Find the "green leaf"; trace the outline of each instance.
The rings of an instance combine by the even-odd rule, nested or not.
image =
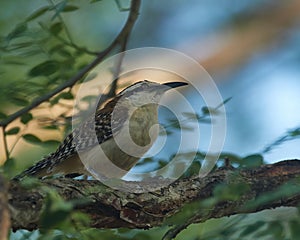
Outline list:
[[[27,23],[28,22],[37,18],[42,15],[49,10],[50,10],[50,7],[49,6],[46,6],[42,7],[39,9],[35,11],[30,15],[26,18]]]
[[[53,60],[49,60],[39,64],[30,70],[29,74],[27,74],[31,77],[44,76],[48,76],[56,72],[59,68],[59,62]]]
[[[55,97],[56,98],[51,99],[49,102],[51,106],[52,106],[58,103],[59,102],[59,98]]]
[[[68,12],[75,11],[79,9],[77,6],[73,5],[67,5],[67,1],[65,0],[59,3],[54,6],[55,12],[55,13],[52,18],[51,20],[53,20],[62,12]]]
[[[58,97],[61,98],[71,100],[69,99],[74,99],[74,97],[72,93],[70,92],[63,92],[59,94]]]
[[[253,154],[248,156],[247,156],[242,159],[242,162],[243,166],[250,168],[261,166],[264,162],[263,160],[263,156],[259,154]]]
[[[63,28],[63,26],[61,22],[59,22],[52,24],[52,26],[50,28],[50,32],[55,35],[58,35],[61,31]]]
[[[152,163],[153,162],[153,158],[145,158],[139,161],[138,162],[136,165],[136,166],[143,165],[148,163]]]
[[[14,127],[4,133],[7,135],[14,135],[19,133],[20,129],[19,127]]]
[[[180,123],[178,119],[174,118],[175,119],[168,119],[168,125],[163,127],[168,128],[169,126],[172,127],[173,130],[174,128],[177,129],[181,129]]]
[[[199,161],[193,161],[189,168],[187,170],[184,174],[185,177],[186,175],[186,177],[198,174],[201,168],[201,162]]]
[[[280,224],[282,223],[278,221],[274,221],[270,223],[268,228],[268,232],[271,233],[272,233],[273,237],[275,237],[275,239],[284,239],[284,228],[282,224]]]
[[[202,107],[201,110],[204,115],[208,115],[211,113],[209,111],[211,110],[206,106],[204,107]]]
[[[161,168],[162,168],[167,165],[168,162],[164,159],[160,159],[156,161],[158,164],[160,169]]]
[[[182,127],[181,125],[181,130],[190,131],[194,130],[194,128],[192,127],[186,126],[188,125],[183,125]]]
[[[11,40],[15,38],[17,38],[23,35],[23,34],[27,29],[27,24],[25,23],[20,23],[22,24],[18,24],[6,37],[6,40],[10,41]]]
[[[223,105],[224,105],[232,99],[232,97],[230,97],[228,98],[223,101]]]
[[[51,19],[52,20],[53,20],[62,12],[64,8],[67,3],[67,1],[65,0],[59,3],[54,6],[55,12],[55,13]]]
[[[74,97],[72,93],[70,92],[63,92],[61,93],[52,99],[50,100],[50,104],[53,105],[54,105],[58,103],[60,99],[68,99],[66,100],[74,99]]]
[[[215,115],[215,116],[220,114],[220,111],[218,110],[219,106],[218,108],[214,108],[205,106],[206,107],[202,107],[201,112],[202,110],[202,114],[206,116],[207,115]]]
[[[43,141],[44,146],[53,147],[51,148],[56,148],[62,143],[60,141],[54,140],[45,140],[47,141]]]
[[[217,109],[221,107],[231,100],[232,98],[233,97],[228,97],[230,98],[225,99],[222,103],[218,105],[215,109]]]
[[[221,184],[220,184],[216,186],[214,190],[213,189],[214,195],[218,200],[227,200],[236,201],[240,199],[240,197],[248,191],[249,191],[249,186],[245,183],[241,183],[243,182],[239,183]]]
[[[72,59],[72,55],[68,50],[64,49],[61,49],[59,52],[60,55],[68,59],[69,61],[71,57]]]
[[[96,78],[98,74],[94,72],[89,74],[88,75],[84,80],[84,82],[87,82],[92,80]]]
[[[73,204],[71,202],[67,202],[62,199],[56,192],[50,189],[45,189],[47,192],[44,209],[43,213],[41,215],[40,222],[42,227],[42,231],[46,231],[50,229],[56,228],[62,223],[67,220],[68,216],[70,215],[73,208]]]
[[[0,119],[4,119],[8,117],[7,116],[5,113],[1,112],[0,113]]]
[[[29,102],[27,100],[17,96],[12,96],[11,99],[13,103],[20,106],[24,106],[28,105]]]
[[[51,125],[47,126],[43,126],[42,128],[46,130],[57,130],[58,128],[58,126],[54,125]]]
[[[126,8],[122,7],[121,1],[119,0],[117,0],[115,1],[118,7],[119,11],[122,11],[120,12],[124,11],[128,11],[131,9],[128,7]]]
[[[14,158],[10,158],[8,159],[4,162],[3,169],[5,175],[8,175],[9,179],[11,177],[13,177],[9,175],[12,174],[13,170],[16,169],[15,159]]]
[[[80,100],[83,101],[84,101],[88,103],[93,103],[97,100],[98,96],[90,95],[88,95],[84,97]]]
[[[22,115],[20,120],[22,120],[20,121],[24,124],[26,124],[33,119],[33,117],[31,113],[26,113]]]
[[[59,44],[56,45],[51,48],[50,47],[49,53],[51,54],[57,52],[58,52],[65,47],[63,46],[65,45]]]
[[[23,62],[18,60],[4,60],[5,62],[5,64],[12,65],[24,66],[27,65]],[[31,42],[30,44],[32,44]]]
[[[42,142],[38,137],[32,134],[26,134],[22,136],[27,142],[34,144],[41,144]]]
[[[66,8],[63,9],[63,12],[70,12],[75,11],[79,9],[80,8],[74,5],[68,5],[64,7]]]
[[[300,135],[300,128],[296,128],[298,129],[295,129],[289,132],[289,134],[291,137],[295,137]]]
[[[10,45],[10,51],[21,49],[27,48],[32,46],[33,44],[33,42],[31,41],[25,41],[27,42],[23,42],[15,43]],[[9,64],[21,65],[25,65],[25,63],[23,62],[18,61],[14,60],[10,60],[5,62]]]
[[[241,238],[251,234],[258,231],[258,229],[264,226],[265,224],[266,223],[262,221],[258,221],[252,224],[247,226],[242,232],[239,237],[240,237],[241,240]]]
[[[299,221],[293,220],[292,219],[289,223],[289,227],[291,232],[291,239],[297,239],[300,235]]]
[[[40,187],[41,182],[36,178],[32,177],[28,177],[23,179],[22,180],[20,183],[20,185],[22,188],[30,190],[31,189]]]
[[[189,112],[183,112],[182,114],[186,117],[190,119],[196,119],[194,120],[198,119],[198,114],[197,113]]]

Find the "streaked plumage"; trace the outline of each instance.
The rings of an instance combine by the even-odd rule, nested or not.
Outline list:
[[[115,165],[125,170],[128,170],[135,165],[139,158],[127,154],[119,149],[113,138],[113,134],[121,135],[125,145],[130,137],[141,146],[149,144],[149,131],[153,124],[158,124],[157,112],[158,108],[158,101],[165,91],[170,88],[167,84],[163,85],[145,80],[134,84],[121,91],[117,96],[110,101],[101,109],[97,110],[95,116],[91,116],[84,122],[76,128],[65,139],[55,152],[50,154],[34,165],[15,177],[16,180],[21,179],[26,176],[37,176],[39,177],[51,175],[58,173],[65,175],[74,173],[85,174],[86,170],[79,157],[84,156],[87,160],[91,162],[91,166],[96,165],[102,169],[106,166],[100,163],[102,157],[96,149],[100,144],[105,153]],[[124,130],[124,124],[129,127],[130,135],[132,130],[132,136],[127,136]],[[149,147],[141,152],[142,154],[152,146],[150,144]],[[184,83],[178,83],[178,86],[187,85]],[[97,137],[91,137],[95,135],[95,131]],[[167,83],[170,85],[176,83]],[[116,173],[116,176],[121,175]]]

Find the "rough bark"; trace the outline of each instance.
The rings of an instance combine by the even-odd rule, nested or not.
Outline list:
[[[212,218],[218,218],[235,214],[253,212],[283,206],[297,206],[300,202],[300,160],[287,160],[278,163],[266,165],[250,169],[218,169],[202,179],[196,176],[180,179],[166,187],[149,192],[135,193],[115,190],[104,185],[98,181],[69,179],[65,178],[49,179],[40,181],[41,186],[34,189],[26,189],[21,187],[21,183],[12,181],[9,187],[9,204],[13,229],[35,229],[39,227],[39,219],[45,199],[45,192],[41,189],[46,186],[56,189],[60,196],[66,200],[85,199],[87,203],[77,205],[76,209],[89,215],[91,219],[91,227],[100,228],[117,228],[121,227],[134,228],[149,228],[162,225],[166,219],[179,212],[186,204],[200,202],[216,195],[216,187],[221,185],[226,187],[239,186],[243,189],[238,197],[219,199],[210,210],[204,212],[199,209],[189,221],[194,222],[202,222]],[[267,196],[286,184],[290,184],[291,191],[280,196],[273,197],[267,201],[253,202],[253,200],[258,199],[262,196]],[[137,182],[128,182],[128,188],[144,188]]]
[[[7,201],[7,184],[4,178],[0,175],[0,240],[4,240],[7,239],[8,234],[10,227],[10,218],[8,206]]]

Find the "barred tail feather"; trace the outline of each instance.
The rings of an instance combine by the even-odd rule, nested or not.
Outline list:
[[[21,173],[14,177],[13,176],[13,180],[17,180],[18,181],[22,179],[27,176],[39,176],[44,172],[51,167],[52,163],[51,159],[53,158],[53,153],[45,157],[40,161],[38,162],[34,165],[30,167]]]

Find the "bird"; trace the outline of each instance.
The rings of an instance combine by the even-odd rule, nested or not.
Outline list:
[[[147,80],[143,80],[135,83],[127,87],[106,103],[102,108],[97,106],[95,113],[91,115],[74,129],[64,140],[55,151],[51,153],[35,164],[13,178],[15,180],[20,180],[27,176],[43,178],[58,174],[63,176],[75,174],[76,175],[97,175],[113,178],[120,178],[124,176],[150,148],[158,135],[158,129],[151,132],[151,128],[158,125],[158,114],[159,102],[161,98],[168,90],[187,85],[189,84],[185,82],[169,82],[161,84]]]

